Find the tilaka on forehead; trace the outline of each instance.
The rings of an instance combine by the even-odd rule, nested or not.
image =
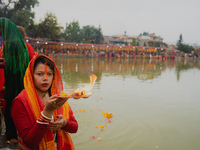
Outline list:
[[[47,62],[45,62],[45,77],[47,80]]]

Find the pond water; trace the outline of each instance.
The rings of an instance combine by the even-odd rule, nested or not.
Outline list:
[[[71,135],[76,150],[129,150],[200,150],[200,128],[200,94],[199,90],[200,78],[200,60],[192,59],[159,60],[139,59],[135,59],[93,58],[68,58],[58,57],[54,59],[61,74],[63,80],[65,92],[68,92],[89,83],[89,75],[93,74],[97,75],[97,79],[93,89],[93,93],[91,97],[77,100],[69,99],[68,101],[79,124],[79,129],[77,133]],[[0,149],[17,149],[17,145],[13,146],[6,145],[3,136],[0,139]],[[114,116],[108,121],[104,116],[102,112],[107,113],[112,113]],[[96,140],[101,137],[101,141]]]
[[[184,59],[166,60],[132,59],[118,59],[110,58],[106,59],[94,58],[54,58],[55,61],[61,74],[63,80],[65,91],[73,90],[90,82],[89,77],[90,74],[95,74],[97,77],[92,96],[86,99],[78,99],[80,100],[69,99],[68,101],[79,124],[79,129],[77,133],[71,135],[76,150],[103,150],[154,150],[199,150],[200,148],[200,98],[199,86],[200,82],[200,61],[191,59],[191,60]],[[102,113],[108,112],[114,114],[109,123]],[[101,142],[96,139],[101,137]],[[103,125],[103,131],[101,131]],[[92,138],[94,135],[95,139]]]

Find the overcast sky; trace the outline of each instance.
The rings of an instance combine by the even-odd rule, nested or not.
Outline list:
[[[103,35],[115,35],[124,34],[125,30],[127,35],[138,35],[144,32],[154,33],[158,36],[161,36],[164,40],[164,42],[169,43],[178,41],[180,34],[182,34],[184,42],[193,45],[200,45],[200,0],[37,0],[41,3],[34,9],[36,21],[38,23],[40,19],[44,19],[46,13],[53,13],[57,18],[59,24],[65,27],[66,23],[70,23],[73,21],[78,21],[80,26],[81,27],[87,25],[92,25],[98,28],[100,24],[102,29]]]

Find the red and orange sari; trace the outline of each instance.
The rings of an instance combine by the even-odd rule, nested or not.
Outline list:
[[[33,70],[36,58],[41,57],[39,56],[44,56],[51,60],[54,64],[55,70],[55,76],[52,83],[51,90],[51,95],[58,94],[60,90],[61,91],[63,90],[63,86],[61,77],[59,72],[54,62],[48,57],[44,55],[39,55],[34,58],[33,58],[29,64],[25,74],[24,81],[24,86],[27,94],[23,94],[25,96],[22,101],[28,113],[28,114],[33,126],[36,122],[36,121],[39,117],[44,106],[39,98],[34,85],[33,80]],[[61,129],[60,128],[57,132],[57,149],[60,150],[73,150],[74,148],[73,143],[69,134],[65,131]],[[47,130],[47,131],[39,144],[39,150],[55,150],[56,148],[53,136],[53,132],[51,130]],[[69,111],[70,109],[67,101],[61,108],[54,111],[54,116],[56,116],[60,114],[62,114],[64,118],[68,120],[69,118]],[[25,149],[31,149],[26,146],[21,137],[19,137],[19,148],[24,150]]]

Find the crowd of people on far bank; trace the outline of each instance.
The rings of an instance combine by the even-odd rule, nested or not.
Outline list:
[[[34,48],[37,53],[44,54],[48,56],[57,55],[62,55],[78,57],[86,57],[105,58],[141,58],[160,59],[173,59],[177,57],[186,58],[198,58],[200,54],[196,53],[188,53],[174,52],[163,51],[161,52],[153,52],[137,51],[133,51],[119,50],[121,51],[115,50],[99,50],[81,49],[68,49],[70,48],[64,49],[55,49],[47,48],[39,47],[41,48],[36,47]]]
[[[49,57],[45,55],[37,54],[29,43],[25,42],[26,34],[24,28],[16,25],[8,19],[1,17],[0,20],[0,35],[2,40],[0,50],[0,93],[1,107],[0,112],[4,117],[6,129],[6,138],[8,144],[18,144],[19,149],[27,150],[28,149],[52,150],[56,149],[60,150],[67,149],[75,149],[71,138],[68,133],[76,133],[78,129],[78,124],[74,116],[71,108],[67,101],[68,97],[59,97],[59,93],[63,90],[62,80],[59,72],[53,60]]]

